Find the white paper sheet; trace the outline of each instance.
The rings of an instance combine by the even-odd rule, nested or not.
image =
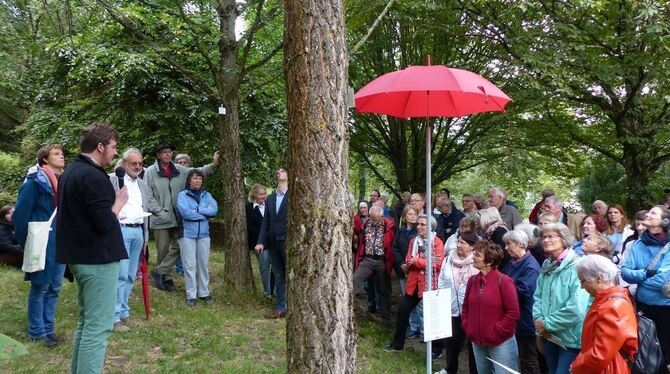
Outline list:
[[[424,341],[426,342],[453,336],[452,335],[451,312],[451,290],[447,288],[423,293],[423,308],[424,330]]]

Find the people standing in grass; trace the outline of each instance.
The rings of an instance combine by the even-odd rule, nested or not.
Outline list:
[[[432,276],[430,289],[437,289],[437,281],[439,276],[444,254],[443,244],[435,232],[438,223],[431,215],[419,214],[417,221],[417,231],[418,235],[411,240],[408,247],[405,262],[402,267],[407,274],[407,280],[405,288],[405,293],[401,299],[395,326],[395,332],[393,340],[383,350],[388,351],[399,351],[403,350],[406,337],[406,332],[409,321],[410,314],[420,302],[427,287],[426,273],[427,263],[426,257],[427,243],[430,234],[432,265]]]
[[[515,333],[520,359],[519,366],[521,373],[540,374],[540,368],[538,358],[537,342],[532,312],[537,281],[540,270],[540,266],[528,250],[529,238],[525,231],[518,229],[523,225],[518,225],[516,229],[508,232],[502,237],[506,244],[505,249],[512,259],[502,268],[502,272],[512,278],[516,288],[520,311],[520,315]]]
[[[21,269],[23,258],[23,250],[19,243],[14,230],[12,219],[15,209],[13,205],[4,205],[0,210],[0,264],[3,264]]]
[[[594,299],[584,320],[582,332],[580,352],[572,364],[570,372],[574,374],[617,373],[630,373],[630,369],[626,360],[620,352],[624,352],[629,357],[635,357],[638,343],[637,328],[637,322],[634,308],[629,298],[628,292],[615,284],[619,270],[610,260],[602,256],[587,255],[579,260],[575,268],[582,288],[588,292]]]
[[[116,193],[104,168],[110,166],[117,153],[117,141],[119,134],[106,124],[92,124],[84,129],[80,138],[81,152],[60,177],[58,193],[57,262],[70,265],[76,281],[79,318],[74,336],[72,355],[72,373],[101,373],[103,368],[108,336],[113,327],[119,268],[119,261],[128,258],[118,219],[119,213],[128,200],[128,190],[125,186]]]
[[[493,373],[506,373],[507,371],[491,362],[488,357],[514,370],[518,369],[518,351],[515,334],[517,324],[520,314],[516,288],[513,280],[500,272],[498,268],[503,259],[503,251],[500,246],[488,240],[483,240],[474,244],[473,266],[480,272],[468,280],[464,298],[461,318],[463,330],[472,343],[478,373],[484,374]]]
[[[62,145],[52,144],[39,149],[37,153],[37,164],[30,169],[23,184],[19,190],[13,221],[17,237],[23,248],[26,243],[29,221],[48,221],[55,213],[58,203],[59,178],[65,166],[64,155]],[[31,282],[28,298],[28,331],[30,340],[41,342],[48,347],[54,347],[61,342],[61,338],[56,334],[55,327],[56,310],[63,277],[65,270],[65,265],[57,260],[56,256],[57,246],[57,234],[56,229],[58,222],[57,216],[52,223],[47,244],[45,265],[44,270],[25,274],[25,279]]]
[[[469,365],[469,373],[476,374],[477,370],[471,343],[467,340],[461,324],[461,316],[465,295],[466,287],[470,278],[480,272],[474,266],[474,254],[473,247],[479,239],[473,231],[460,230],[457,235],[456,248],[447,254],[442,264],[438,281],[438,288],[443,289],[447,288],[451,290],[451,307],[452,333],[451,337],[442,340],[433,345],[433,355],[440,354],[443,347],[446,351],[446,366],[439,374],[452,374],[458,372],[459,364],[459,355],[465,343],[468,347]],[[465,217],[461,222],[470,219]]]
[[[648,211],[643,222],[647,228],[629,251],[621,270],[622,279],[629,283],[637,285],[635,296],[638,310],[642,312],[656,324],[658,338],[664,357],[666,365],[670,372],[670,317],[670,291],[669,287],[670,275],[670,253],[668,253],[668,231],[670,227],[670,213],[664,205],[656,205]]]
[[[541,230],[541,238],[547,258],[542,264],[534,296],[533,315],[535,329],[542,338],[544,353],[550,373],[561,374],[568,374],[570,365],[580,351],[582,326],[589,302],[589,295],[580,286],[580,282],[574,269],[579,257],[572,248],[574,239],[570,230],[567,226],[561,223],[556,223],[543,226]]]
[[[258,239],[264,215],[266,214],[266,207],[267,191],[266,187],[260,184],[255,184],[249,192],[248,201],[246,205],[247,234],[248,246],[249,250],[253,251]],[[271,299],[274,291],[274,285],[273,274],[271,270],[271,258],[269,250],[258,253],[254,252],[258,260],[260,277],[264,295],[266,298]]]
[[[182,221],[182,229],[180,243],[181,256],[184,268],[184,281],[186,296],[186,302],[189,307],[195,306],[196,297],[207,304],[213,302],[209,290],[209,274],[208,263],[210,250],[209,220],[217,215],[218,208],[217,203],[209,193],[203,189],[204,173],[197,169],[191,169],[187,175],[185,189],[179,193],[177,201],[177,208]]]

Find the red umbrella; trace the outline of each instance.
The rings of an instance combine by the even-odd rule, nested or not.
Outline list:
[[[140,262],[139,269],[142,275],[141,278],[143,298],[144,302],[146,319],[148,320],[150,315],[150,302],[149,291],[148,268],[148,246],[146,243],[140,255]]]
[[[502,111],[511,100],[507,95],[488,80],[473,72],[439,65],[431,66],[428,55],[428,66],[412,66],[402,70],[385,74],[372,81],[362,88],[354,95],[356,110],[362,112],[388,115],[401,118],[426,117],[458,117],[483,112]],[[431,213],[431,188],[432,184],[431,171],[431,148],[432,126],[428,119],[426,130],[426,193],[427,211]],[[426,288],[431,291],[432,269],[431,250],[426,250]],[[431,373],[432,359],[431,344],[427,341],[427,373]],[[429,234],[426,248],[432,248]]]
[[[505,107],[511,100],[506,94],[489,81],[479,75],[469,71],[438,65],[433,66],[412,66],[402,70],[385,74],[372,81],[358,91],[355,95],[356,111],[389,115],[401,118],[426,117],[458,117],[476,113],[492,111],[503,111]]]

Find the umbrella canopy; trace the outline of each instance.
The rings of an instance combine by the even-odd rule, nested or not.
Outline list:
[[[478,74],[461,69],[451,68],[441,65],[432,66],[412,66],[402,70],[385,74],[370,82],[354,95],[356,111],[370,113],[383,114],[401,118],[426,117],[458,117],[476,113],[492,111],[503,111],[505,107],[511,100],[506,94],[492,83]]]

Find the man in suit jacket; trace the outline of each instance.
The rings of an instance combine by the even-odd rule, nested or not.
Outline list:
[[[260,184],[255,184],[250,191],[246,208],[248,243],[249,250],[253,250],[258,242],[259,235],[266,209],[267,192],[266,187]],[[264,251],[256,254],[259,264],[259,270],[263,287],[264,294],[268,299],[272,299],[273,287],[274,283],[272,277],[270,251]]]
[[[255,247],[256,252],[260,254],[265,250],[269,250],[275,279],[275,288],[277,299],[275,311],[270,313],[265,317],[273,319],[282,318],[286,316],[285,283],[285,267],[286,259],[285,250],[288,216],[288,176],[286,168],[281,167],[277,171],[276,176],[278,185],[276,191],[271,194],[267,200],[264,217],[259,234],[257,245]]]
[[[119,221],[126,251],[129,259],[120,261],[119,265],[114,322],[114,331],[121,332],[126,332],[130,330],[124,322],[129,318],[130,309],[128,301],[132,290],[139,263],[141,251],[148,241],[148,217],[140,217],[141,213],[148,212],[159,215],[164,213],[162,208],[153,197],[152,192],[147,183],[138,177],[143,167],[143,158],[141,152],[135,148],[130,148],[124,152],[120,164],[126,172],[123,178],[123,184],[128,190],[128,201],[122,208],[119,214]],[[115,191],[119,191],[119,177],[112,172],[109,176]]]

